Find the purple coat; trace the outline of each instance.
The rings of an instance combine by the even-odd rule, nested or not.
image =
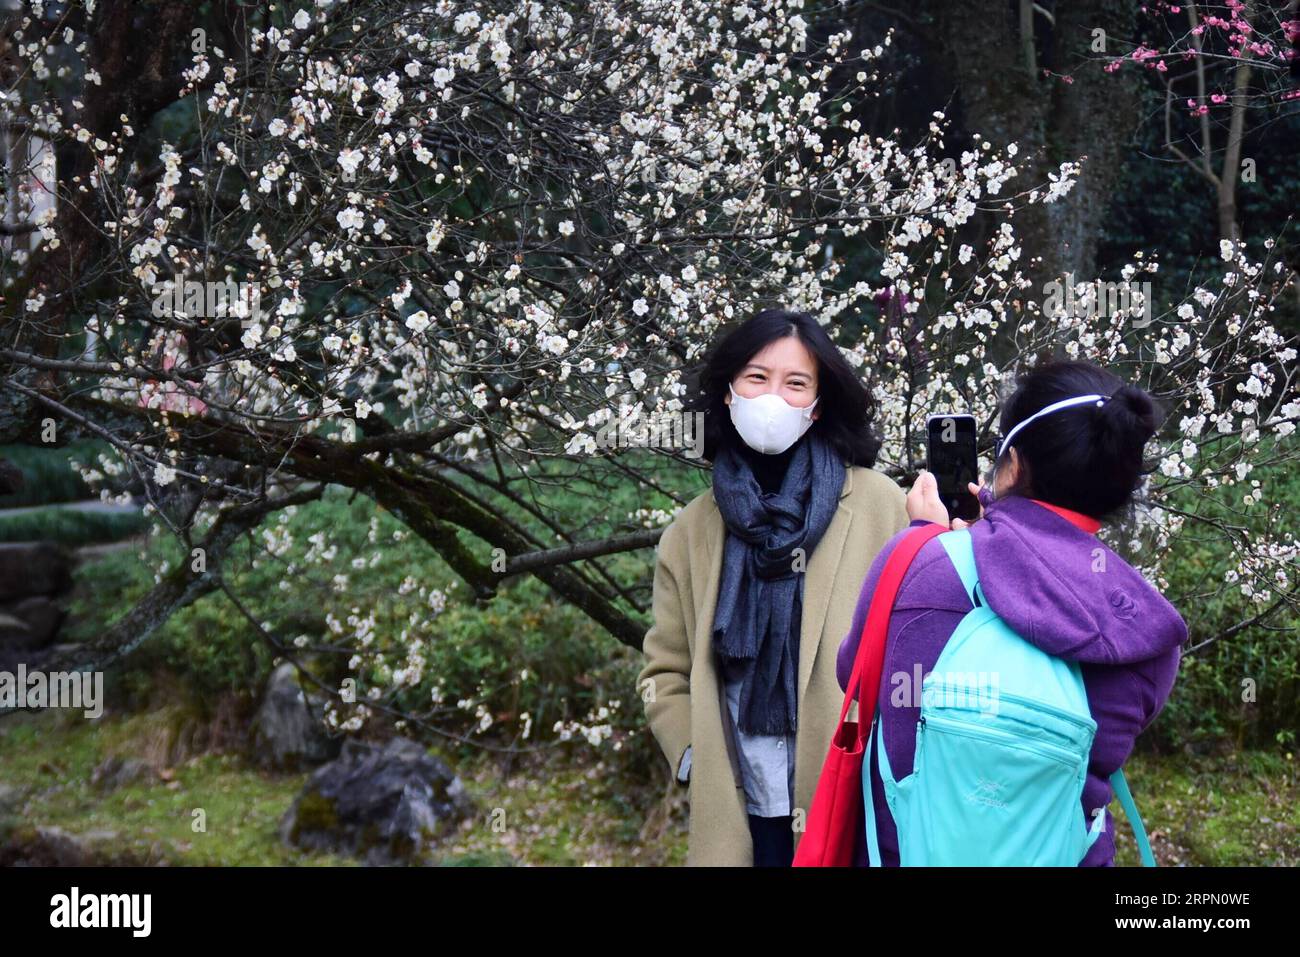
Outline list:
[[[1108,778],[1128,758],[1137,737],[1161,711],[1174,683],[1187,628],[1177,611],[1142,575],[1092,535],[1028,498],[1009,496],[994,502],[984,492],[985,517],[970,527],[977,570],[988,604],[1017,633],[1049,654],[1080,662],[1091,713],[1097,726],[1082,798],[1081,824],[1092,823],[1088,810],[1108,804],[1112,796]],[[929,674],[953,631],[972,605],[941,543],[933,540],[922,546],[901,584],[890,623],[879,695],[885,751],[897,778],[903,778],[912,768],[919,707],[890,706],[890,695],[903,675]],[[842,689],[847,683],[871,598],[885,562],[906,529],[891,539],[874,561],[862,586],[851,629],[839,648],[836,671]],[[872,781],[883,865],[898,866],[897,833],[886,808],[878,769],[872,762]],[[1080,866],[1111,866],[1114,858],[1114,822],[1108,810],[1105,829]],[[866,866],[865,835],[859,835],[858,865]],[[1134,794],[1141,809],[1141,789]]]

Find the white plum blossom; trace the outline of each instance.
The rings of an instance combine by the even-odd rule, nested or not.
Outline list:
[[[350,206],[336,213],[336,219],[340,227],[346,230],[354,230],[359,229],[364,225],[365,219],[365,215],[358,209]]]
[[[442,242],[446,235],[446,230],[443,224],[439,223],[433,223],[425,234],[426,248],[428,252],[435,252]]]
[[[338,164],[347,175],[354,175],[364,157],[364,153],[358,149],[346,148],[339,152],[337,159]]]

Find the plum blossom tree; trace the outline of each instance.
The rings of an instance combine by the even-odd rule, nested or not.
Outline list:
[[[718,330],[773,302],[811,311],[829,328],[876,398],[882,469],[901,479],[915,467],[926,414],[941,406],[970,408],[982,424],[985,450],[1000,390],[1019,367],[1051,351],[1095,359],[1155,391],[1172,410],[1146,507],[1116,543],[1139,550],[1153,580],[1182,535],[1210,533],[1230,541],[1237,560],[1216,585],[1248,594],[1252,622],[1297,605],[1295,528],[1274,512],[1268,536],[1247,538],[1196,494],[1228,484],[1247,490],[1239,509],[1269,510],[1268,489],[1247,482],[1259,466],[1296,461],[1296,343],[1276,328],[1273,314],[1293,278],[1276,256],[1256,262],[1229,241],[1220,266],[1177,301],[1102,308],[1085,293],[1055,305],[1031,276],[1039,255],[1016,242],[1016,216],[1067,196],[1081,170],[1074,159],[1022,183],[1016,143],[954,142],[940,113],[917,144],[867,134],[851,111],[878,88],[877,61],[892,37],[853,37],[834,5],[768,0],[719,5],[693,0],[614,0],[547,4],[525,0],[336,0],[268,5],[221,2],[202,20],[187,3],[78,0],[57,5],[32,1],[6,23],[2,92],[11,129],[39,129],[59,151],[58,204],[26,224],[33,241],[3,248],[0,435],[38,443],[43,425],[111,443],[98,477],[133,474],[146,484],[159,517],[199,560],[160,570],[155,588],[90,651],[100,664],[138,647],[172,612],[219,588],[225,553],[269,515],[341,485],[382,505],[448,564],[472,599],[487,600],[511,576],[533,575],[629,647],[641,645],[647,582],[615,565],[617,555],[651,546],[684,495],[671,478],[700,465],[680,448],[602,449],[597,435],[626,406],[648,417],[681,414],[700,359]],[[351,664],[382,658],[387,685],[361,703],[336,700],[338,721],[351,727],[421,675],[419,649],[431,622],[380,637],[362,611],[328,638],[358,651]],[[251,301],[175,294],[189,281],[256,290]],[[846,275],[843,248],[868,246],[881,264],[879,275]],[[1136,289],[1159,267],[1153,252],[1137,250],[1122,279]],[[643,492],[646,509],[608,515],[614,488]],[[548,494],[567,484],[585,490],[585,512]],[[251,539],[269,553],[282,547],[282,523]],[[882,293],[899,305],[877,318]],[[276,622],[256,624],[273,641]]]
[[[1219,236],[1231,240],[1243,238],[1236,194],[1241,181],[1255,182],[1260,158],[1242,153],[1251,124],[1262,125],[1295,113],[1300,104],[1300,58],[1300,9],[1295,2],[1269,3],[1256,0],[1227,0],[1223,3],[1161,2],[1142,8],[1141,32],[1149,38],[1106,58],[1105,72],[1114,74],[1131,62],[1157,85],[1162,95],[1163,149],[1197,173],[1214,190]]]

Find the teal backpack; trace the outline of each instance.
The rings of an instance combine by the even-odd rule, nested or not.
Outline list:
[[[882,741],[877,740],[881,713],[878,705],[862,768],[868,851],[872,867],[881,863],[870,774],[872,747],[876,749],[888,810],[897,827],[900,866],[1077,866],[1105,828],[1105,810],[1096,811],[1090,828],[1081,813],[1082,794],[1096,723],[1091,716],[1079,664],[1047,654],[1016,634],[985,602],[979,583],[968,529],[938,535],[975,606],[959,624],[924,682],[912,773],[895,781]],[[1121,769],[1109,779],[1135,833],[1143,866],[1156,866],[1149,842]]]

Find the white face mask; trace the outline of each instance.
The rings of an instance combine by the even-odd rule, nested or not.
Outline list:
[[[731,393],[730,417],[740,436],[751,449],[766,454],[778,454],[786,450],[802,437],[812,423],[812,411],[820,397],[806,408],[794,408],[776,393],[767,393],[751,398],[742,397],[729,385]]]

